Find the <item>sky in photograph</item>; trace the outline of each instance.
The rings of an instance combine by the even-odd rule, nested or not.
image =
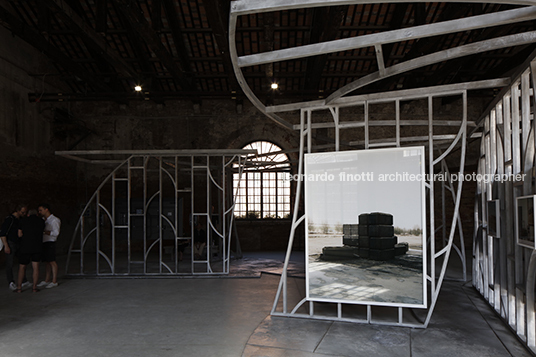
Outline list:
[[[310,154],[305,155],[305,175],[306,212],[309,223],[320,224],[358,224],[358,214],[364,213],[377,212],[391,213],[394,218],[394,226],[407,229],[417,227],[421,228],[422,212],[422,182],[411,176],[421,174],[424,163],[424,150],[420,147],[408,148],[382,149]]]

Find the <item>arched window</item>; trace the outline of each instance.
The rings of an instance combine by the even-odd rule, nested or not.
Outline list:
[[[286,154],[281,153],[281,148],[274,144],[266,141],[257,141],[247,145],[242,149],[256,149],[259,154],[255,157],[250,159],[242,175],[242,180],[239,180],[239,176],[235,172],[233,181],[235,192],[237,192],[235,206],[235,216],[242,218],[254,219],[255,218],[288,218],[290,214],[290,165],[289,160]]]

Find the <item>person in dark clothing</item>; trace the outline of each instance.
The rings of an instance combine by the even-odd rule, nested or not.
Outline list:
[[[43,234],[45,227],[45,221],[37,215],[37,210],[31,209],[29,212],[29,216],[21,219],[21,229],[19,233],[21,237],[19,259],[19,271],[17,288],[14,292],[22,292],[22,283],[25,276],[26,267],[31,261],[33,270],[33,292],[38,292],[37,285],[39,277],[39,263],[41,258],[43,243]]]
[[[14,291],[17,287],[14,279],[13,272],[14,258],[18,255],[20,243],[20,239],[18,234],[20,227],[20,218],[25,217],[27,213],[27,205],[21,204],[16,208],[11,215],[6,217],[0,228],[0,238],[4,244],[6,257],[6,276],[9,288]],[[24,276],[23,286],[29,285],[29,283]]]

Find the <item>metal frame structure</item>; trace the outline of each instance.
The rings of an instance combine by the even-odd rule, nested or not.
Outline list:
[[[234,195],[229,192],[232,188],[232,172],[238,171],[241,175],[248,157],[256,154],[256,150],[151,150],[147,151],[127,150],[104,151],[77,151],[55,152],[58,155],[90,163],[117,163],[119,160],[106,160],[112,156],[126,156],[98,187],[81,212],[70,246],[66,266],[66,274],[80,276],[177,275],[199,275],[228,274],[231,255],[231,240],[234,218]],[[194,223],[203,220],[206,234],[206,257],[196,259],[194,255]],[[182,201],[189,201],[190,234],[182,235]],[[191,261],[189,267],[179,264],[179,246],[190,244]],[[78,266],[75,271],[69,270],[73,254],[79,254]],[[84,156],[100,156],[106,159],[90,160]],[[213,254],[219,254],[222,260],[212,261]],[[148,223],[156,214],[156,227]],[[213,240],[218,240],[218,250],[214,252]],[[166,259],[166,250],[170,250],[170,258]]]
[[[464,242],[459,211],[462,183],[452,180],[445,158],[456,148],[461,148],[459,175],[463,175],[467,129],[472,124],[467,121],[467,89],[452,90],[448,85],[424,90],[404,91],[384,94],[380,99],[372,95],[363,97],[347,98],[344,104],[328,106],[333,120],[332,126],[335,130],[335,151],[339,151],[340,144],[339,139],[341,130],[359,128],[364,131],[365,140],[349,144],[362,145],[365,149],[384,147],[402,147],[408,144],[427,143],[427,173],[445,174],[448,180],[434,183],[433,176],[425,183],[429,210],[428,216],[429,234],[427,240],[429,263],[426,272],[426,279],[429,283],[428,290],[430,304],[424,321],[417,321],[404,312],[409,309],[395,304],[390,305],[398,309],[397,316],[393,321],[375,320],[372,317],[375,307],[385,307],[385,304],[367,304],[365,317],[346,316],[343,314],[344,306],[349,304],[335,302],[337,313],[333,317],[315,313],[315,301],[303,299],[290,310],[288,306],[287,287],[287,269],[292,249],[295,232],[304,221],[305,215],[298,217],[298,211],[294,210],[291,232],[282,274],[271,313],[276,316],[300,317],[366,323],[372,323],[424,328],[428,325],[440,291],[441,285],[445,277],[447,264],[449,260],[451,249],[455,250],[463,268],[461,280],[466,281],[466,272]],[[421,137],[405,136],[401,134],[401,127],[421,126],[425,123],[419,120],[400,120],[400,101],[413,100],[425,98],[428,102],[428,119],[426,123],[430,135]],[[313,123],[313,112],[327,109],[323,106],[302,109],[300,113],[300,150],[298,172],[299,177],[303,172],[304,152],[312,153],[312,130],[316,127],[325,127],[326,123]],[[448,96],[459,96],[463,102],[463,111],[460,120],[445,122],[434,120],[433,112],[433,99]],[[394,104],[396,109],[395,119],[386,121],[370,121],[368,107],[374,104]],[[364,108],[364,121],[340,121],[340,108],[358,106]],[[378,141],[369,140],[369,130],[376,126],[394,126],[396,136]],[[434,135],[434,129],[441,126],[457,126],[458,134]],[[436,191],[441,205],[442,215],[437,225],[435,219]],[[295,208],[299,203],[303,181],[298,181],[297,186]],[[454,205],[451,222],[447,222],[448,201]],[[305,303],[309,303],[308,313],[299,312]],[[455,234],[458,230],[458,246],[454,242]],[[450,191],[452,200],[446,197],[446,191]]]
[[[535,316],[536,252],[533,247],[522,246],[516,239],[516,201],[519,197],[535,195],[536,191],[534,184],[535,172],[534,166],[536,142],[535,134],[536,124],[534,118],[536,79],[536,53],[533,53],[513,77],[512,84],[504,88],[481,118],[478,129],[483,129],[480,149],[479,174],[488,176],[489,180],[482,180],[478,182],[475,204],[475,225],[473,249],[473,284],[496,311],[507,323],[517,336],[525,342],[532,352],[536,354],[536,320]],[[499,239],[489,234],[487,211],[489,201],[499,201],[500,209],[497,213],[500,226]]]
[[[312,152],[313,128],[334,128],[334,150],[338,151],[340,147],[340,131],[351,128],[358,128],[364,131],[364,140],[352,142],[348,144],[365,148],[401,146],[417,142],[426,142],[428,158],[427,169],[429,174],[439,173],[450,174],[445,158],[456,147],[461,148],[458,177],[463,177],[468,126],[476,124],[467,120],[467,90],[509,86],[512,78],[507,78],[393,92],[345,97],[354,90],[387,77],[421,67],[451,59],[498,49],[536,42],[536,32],[529,32],[487,40],[434,53],[386,68],[383,60],[382,45],[437,35],[531,20],[536,18],[536,0],[510,1],[506,3],[528,6],[512,10],[402,29],[242,56],[238,56],[235,40],[237,17],[250,14],[300,8],[385,2],[377,0],[296,0],[291,2],[283,0],[238,0],[231,3],[229,39],[231,57],[237,79],[245,94],[259,110],[281,126],[300,131],[300,148],[298,174],[302,175],[304,151]],[[403,307],[393,306],[398,309],[397,318],[387,322],[372,319],[374,305],[366,305],[366,312],[363,318],[343,315],[343,304],[335,302],[337,314],[330,316],[315,313],[315,302],[304,299],[293,308],[289,310],[287,291],[287,270],[295,232],[304,221],[305,216],[299,217],[295,209],[283,271],[271,313],[277,316],[291,316],[426,328],[430,321],[445,274],[451,250],[454,249],[461,261],[463,269],[462,280],[466,281],[465,248],[459,214],[462,180],[455,183],[449,175],[449,180],[441,182],[441,190],[436,190],[433,178],[427,181],[429,234],[428,241],[430,264],[427,268],[427,279],[429,283],[430,305],[423,321],[408,319]],[[246,67],[324,54],[374,45],[378,63],[378,71],[357,80],[341,88],[324,100],[267,107],[259,100],[248,85],[242,72]],[[433,103],[434,98],[453,95],[461,96],[463,104],[463,117],[456,121],[434,120]],[[428,120],[423,122],[400,119],[400,101],[428,99]],[[394,103],[397,111],[393,120],[369,121],[369,105]],[[364,109],[362,121],[343,121],[339,108],[361,105]],[[370,139],[369,130],[375,126],[391,126],[396,135],[374,140]],[[401,134],[402,126],[428,125],[428,136],[405,136]],[[300,111],[300,126],[294,126],[276,113]],[[330,111],[333,122],[313,122],[312,113],[318,111]],[[442,126],[458,127],[457,134],[435,135],[433,129]],[[446,220],[446,205],[449,190],[454,204],[450,226]],[[442,215],[440,224],[435,224],[436,193],[440,198]],[[295,207],[299,205],[302,184],[300,180],[297,185]],[[532,279],[531,291],[527,286],[527,298],[533,298],[534,284]],[[534,330],[534,308],[531,301],[531,326]],[[459,246],[454,245],[455,228],[458,228]],[[536,257],[530,261],[533,274],[536,269]],[[528,131],[523,129],[524,143],[528,140]],[[473,130],[470,137],[478,137],[480,133]],[[487,277],[482,289],[488,291]],[[442,234],[442,240],[435,236],[439,230]],[[391,3],[406,2],[403,0],[390,0]],[[532,155],[527,162],[532,169]],[[493,270],[487,269],[485,274],[492,274]],[[309,303],[309,310],[305,309],[304,303]],[[473,0],[465,2],[473,3],[484,1]],[[496,0],[489,3],[506,2]],[[522,300],[517,298],[518,307]],[[486,260],[491,265],[494,260]],[[523,92],[528,97],[528,90]]]
[[[536,6],[536,0],[483,1],[479,0],[464,1],[468,3],[506,3],[516,5],[527,5],[527,7],[431,24],[324,42],[243,56],[238,57],[235,38],[238,17],[250,14],[292,9],[362,4],[386,3],[379,0],[297,0],[293,1],[277,0],[236,0],[231,3],[229,33],[230,54],[237,80],[247,97],[259,110],[281,126],[292,129],[292,124],[276,114],[277,110],[267,107],[258,99],[249,86],[242,71],[247,67],[353,49],[374,46],[378,63],[378,71],[345,85],[325,99],[312,102],[298,103],[289,106],[297,110],[308,107],[332,104],[354,90],[388,77],[432,64],[447,60],[508,47],[530,44],[536,41],[536,30],[514,35],[495,38],[437,52],[400,63],[389,67],[385,67],[382,46],[386,44],[463,31],[526,21],[536,19]],[[402,3],[408,1],[402,0],[390,0],[389,3]],[[416,0],[416,3],[427,2],[423,0]],[[456,0],[447,0],[446,2],[460,2]]]

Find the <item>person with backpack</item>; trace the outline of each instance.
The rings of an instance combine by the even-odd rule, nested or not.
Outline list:
[[[19,204],[15,209],[12,214],[6,217],[0,228],[0,238],[4,246],[6,258],[6,276],[9,288],[14,291],[18,288],[14,279],[13,271],[14,259],[18,254],[20,247],[20,238],[18,233],[20,228],[20,219],[26,216],[27,212],[27,204]],[[25,276],[23,277],[22,288],[30,285]]]

